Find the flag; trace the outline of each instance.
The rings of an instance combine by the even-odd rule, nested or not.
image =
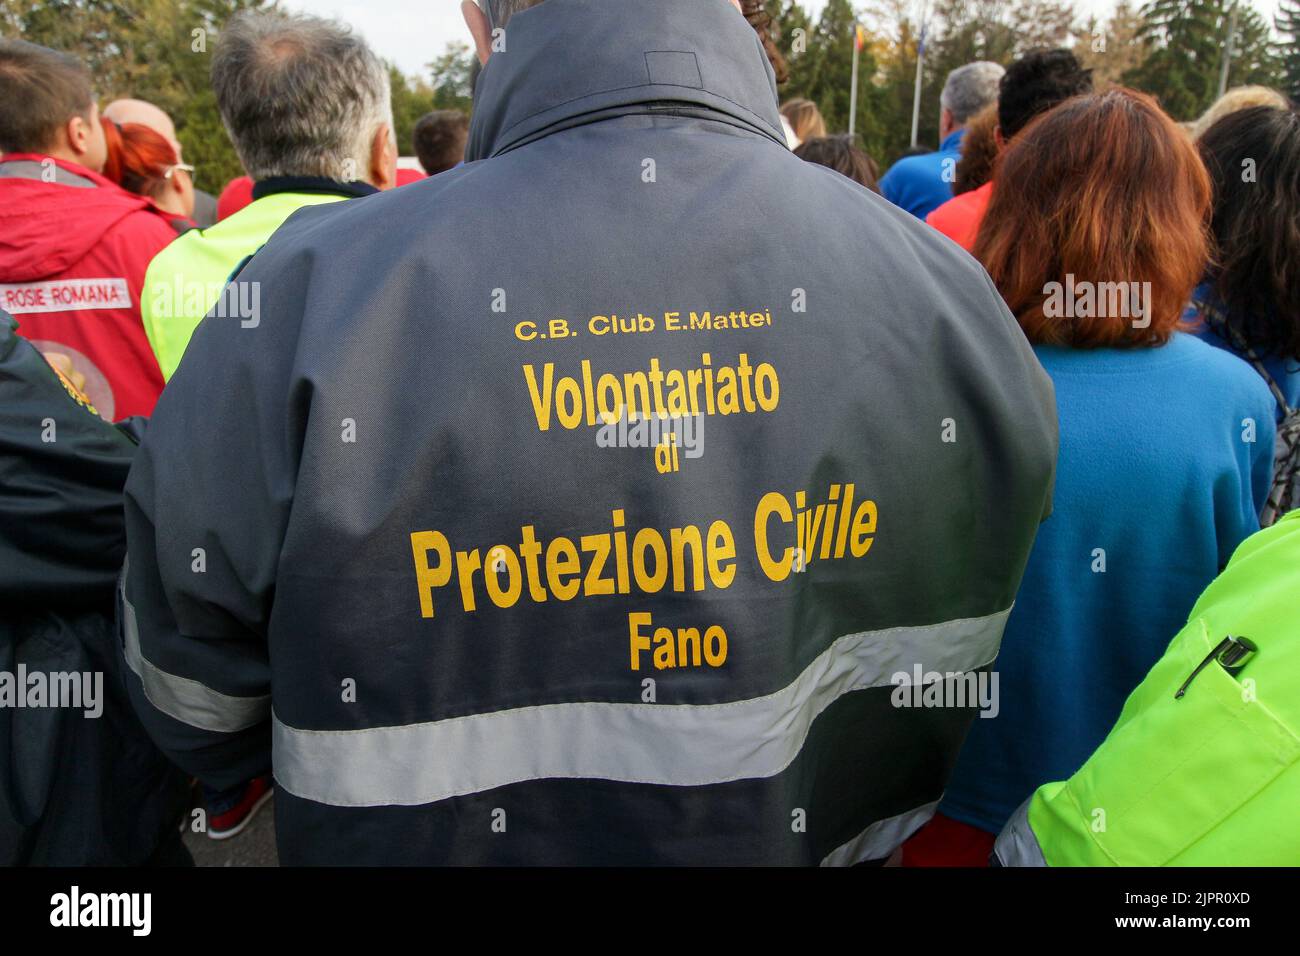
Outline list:
[[[861,24],[855,24],[855,49],[859,51],[865,48],[867,41],[866,32]]]

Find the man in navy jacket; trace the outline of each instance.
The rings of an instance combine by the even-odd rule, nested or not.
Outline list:
[[[237,278],[260,286],[263,320],[253,329],[211,315],[199,328],[160,404],[128,489],[130,568],[124,588],[124,642],[136,665],[135,702],[166,752],[217,787],[275,769],[280,859],[292,863],[847,863],[884,859],[932,813],[976,706],[949,693],[991,663],[1039,522],[1049,508],[1057,425],[1050,385],[983,270],[947,240],[854,182],[793,157],[782,139],[773,74],[754,31],[727,0],[555,0],[493,3],[465,8],[484,66],[465,166],[362,203],[296,213]]]
[[[124,683],[115,622],[115,586],[125,553],[122,491],[145,421],[132,418],[116,425],[104,421],[75,385],[18,332],[18,322],[0,310],[0,509],[0,599],[6,612],[0,619],[0,865],[108,866],[190,863],[176,828],[188,802],[188,780],[162,757],[133,712]],[[64,358],[61,365],[81,377]]]

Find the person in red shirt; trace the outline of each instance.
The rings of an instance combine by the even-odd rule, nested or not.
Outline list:
[[[1091,70],[1083,68],[1072,52],[1063,49],[1033,51],[1012,64],[1000,80],[997,107],[997,123],[993,135],[999,152],[1033,119],[1073,96],[1089,92],[1093,89]],[[926,218],[926,222],[967,250],[971,251],[992,195],[994,183],[990,180],[977,188],[961,193],[933,210]]]
[[[146,265],[176,234],[167,217],[149,198],[128,193],[101,175],[108,151],[87,69],[70,56],[22,40],[4,39],[0,41],[0,306],[17,318],[22,334],[43,351],[66,354],[86,379],[86,392],[107,420],[151,413],[164,382],[141,325],[139,301]]]
[[[973,249],[977,233],[992,194],[993,184],[991,180],[976,188],[957,195],[937,208],[926,217],[926,222],[968,251]]]
[[[396,171],[396,177],[395,186],[398,187],[419,181],[428,177],[422,172],[415,169],[399,167]]]
[[[242,175],[229,181],[220,193],[217,202],[217,220],[221,222],[253,202],[253,180],[248,175]]]

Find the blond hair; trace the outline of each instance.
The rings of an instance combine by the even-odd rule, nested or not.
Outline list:
[[[825,122],[816,104],[811,100],[799,98],[790,100],[781,106],[780,112],[790,124],[799,142],[826,137],[827,133]]]
[[[1198,139],[1217,121],[1227,115],[1251,107],[1266,106],[1278,109],[1288,109],[1290,104],[1286,96],[1275,89],[1258,85],[1246,85],[1230,89],[1210,106],[1200,118],[1192,125],[1191,134],[1194,140]]]

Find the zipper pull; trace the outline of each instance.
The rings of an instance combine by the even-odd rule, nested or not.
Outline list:
[[[1181,699],[1196,676],[1212,661],[1216,660],[1234,678],[1259,649],[1250,639],[1227,636],[1215,646],[1186,679],[1175,695],[1175,699]]]

